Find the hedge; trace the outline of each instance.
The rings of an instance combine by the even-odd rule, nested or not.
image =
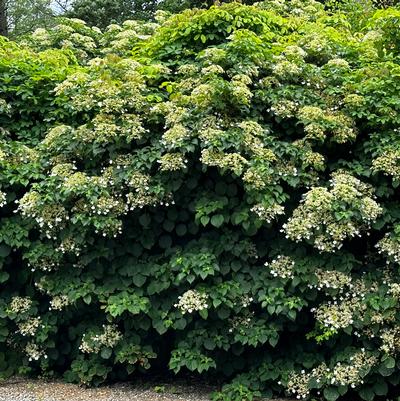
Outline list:
[[[0,39],[0,376],[23,374],[62,377],[69,381],[92,385],[118,380],[131,380],[145,372],[190,372],[227,383],[212,397],[217,401],[241,401],[260,396],[288,395],[303,399],[335,400],[343,396],[368,400],[395,396],[400,380],[400,282],[398,276],[400,257],[400,52],[399,7],[360,13],[357,7],[333,10],[311,0],[274,0],[251,6],[232,3],[170,16],[159,11],[156,24],[130,21],[100,31],[77,20],[64,20],[52,30],[39,30],[18,43]]]

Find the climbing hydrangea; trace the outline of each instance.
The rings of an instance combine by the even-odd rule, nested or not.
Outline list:
[[[213,401],[239,401],[287,396],[320,401],[335,401],[341,398],[372,400],[396,398],[399,346],[400,286],[398,277],[400,231],[398,198],[400,137],[398,7],[375,8],[368,0],[320,3],[313,0],[270,0],[249,6],[232,1],[175,15],[158,11],[153,22],[129,21],[100,30],[75,19],[62,19],[48,29],[41,29],[14,42],[0,37],[0,378],[25,373],[44,376],[61,375],[68,381],[96,386],[108,381],[133,380],[150,368],[192,375],[211,375],[230,382],[212,396]]]

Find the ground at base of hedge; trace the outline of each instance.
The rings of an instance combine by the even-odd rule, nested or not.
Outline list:
[[[195,382],[170,381],[166,382],[161,381],[155,382],[142,382],[138,384],[128,384],[126,383],[90,389],[71,384],[64,383],[59,381],[52,381],[36,380],[20,378],[13,378],[0,383],[0,401],[183,401],[205,401],[210,400],[210,395],[216,388],[203,383]],[[288,400],[276,399],[272,401],[290,401]]]

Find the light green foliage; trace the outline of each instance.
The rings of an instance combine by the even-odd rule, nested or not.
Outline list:
[[[335,400],[342,396],[367,399],[391,394],[399,382],[399,314],[400,210],[398,203],[400,152],[400,72],[398,31],[394,29],[400,11],[393,7],[360,17],[359,12],[328,11],[318,2],[274,0],[251,6],[232,3],[203,10],[189,10],[171,17],[159,12],[155,23],[129,21],[100,30],[77,20],[63,20],[50,30],[39,30],[18,44],[2,39],[0,43],[0,369],[2,377],[16,372],[64,376],[66,380],[97,385],[109,380],[125,380],[138,371],[161,367],[176,372],[195,372],[229,381],[213,399],[239,401],[284,394],[303,399]]]

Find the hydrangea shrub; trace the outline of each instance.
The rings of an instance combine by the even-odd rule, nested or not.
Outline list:
[[[400,211],[398,200],[400,156],[400,81],[398,7],[379,10],[369,16],[327,9],[318,2],[273,0],[250,6],[232,3],[170,16],[159,12],[155,23],[128,21],[121,26],[112,25],[103,32],[78,20],[65,20],[49,31],[39,30],[19,44],[0,39],[0,376],[21,373],[50,376],[63,375],[66,380],[91,385],[132,378],[136,373],[161,369],[221,378],[226,384],[213,400],[240,401],[273,394],[332,401],[344,396],[369,400],[394,394],[400,381],[399,279]]]

